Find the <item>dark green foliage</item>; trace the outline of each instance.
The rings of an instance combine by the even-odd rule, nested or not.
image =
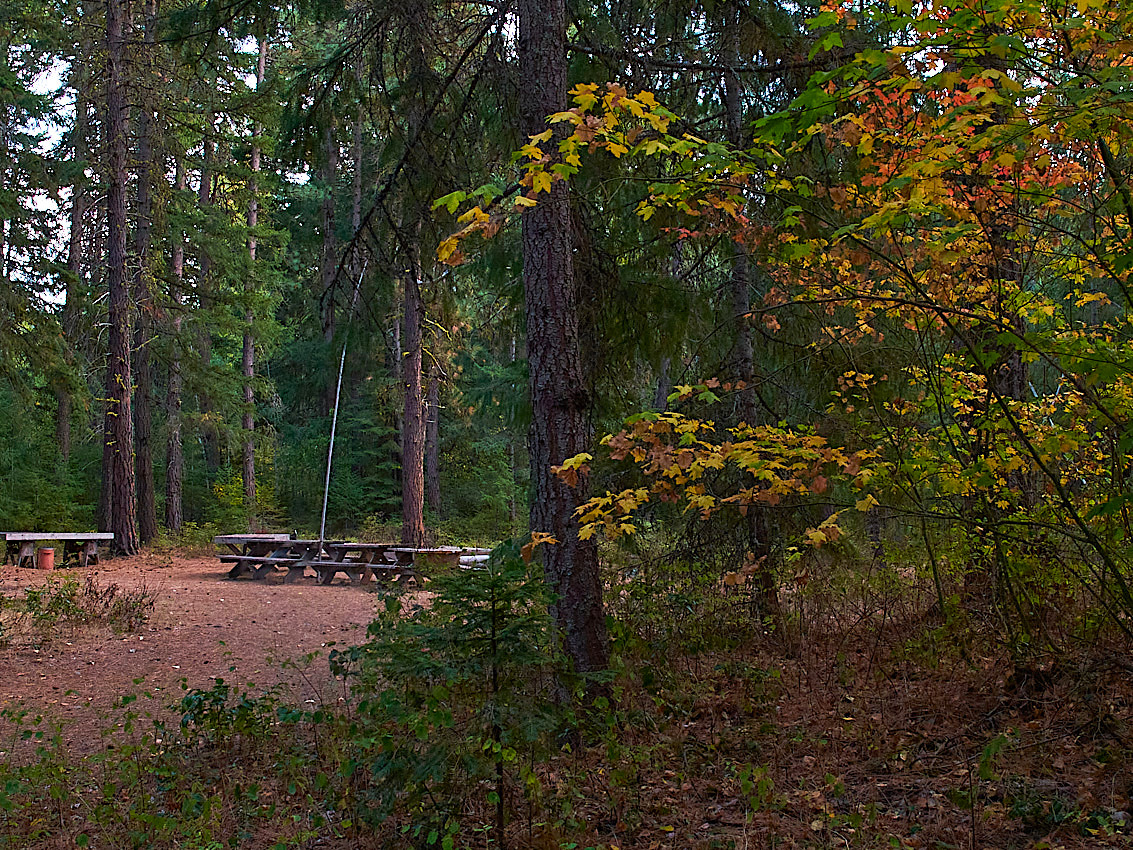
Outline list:
[[[450,844],[443,838],[474,826],[462,820],[469,805],[478,811],[490,802],[500,815],[521,794],[537,793],[538,780],[531,771],[534,762],[550,751],[550,736],[560,719],[553,698],[556,662],[543,579],[521,556],[519,543],[512,541],[497,548],[482,569],[460,569],[436,577],[429,587],[435,594],[430,607],[404,612],[397,597],[387,597],[387,612],[370,626],[368,643],[332,656],[333,667],[350,678],[359,701],[351,735],[356,752],[352,759],[363,818],[378,823],[394,816],[417,845]],[[492,787],[480,800],[472,790],[482,781]]]
[[[0,388],[0,479],[5,483],[0,489],[0,530],[43,530],[52,531],[89,530],[93,521],[93,500],[97,496],[84,490],[90,479],[81,474],[60,476],[60,460],[51,418],[55,401],[43,389],[18,395],[8,389]],[[84,451],[71,458],[70,468],[77,472],[97,472],[97,460],[90,452]]]

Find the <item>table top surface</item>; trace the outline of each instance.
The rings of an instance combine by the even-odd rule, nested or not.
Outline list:
[[[452,546],[438,547],[416,547],[392,546],[388,547],[389,551],[404,553],[423,554],[427,555],[434,554],[438,555],[489,554],[491,550]]]
[[[0,532],[0,536],[6,540],[15,542],[22,541],[52,540],[63,541],[81,541],[114,540],[114,534],[109,532]]]
[[[285,533],[278,534],[241,534],[221,535],[214,537],[213,544],[239,543],[252,542],[285,542],[291,540],[290,535]]]

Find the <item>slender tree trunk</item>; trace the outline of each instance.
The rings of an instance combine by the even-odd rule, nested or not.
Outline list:
[[[407,248],[409,272],[404,278],[404,319],[403,341],[405,349],[402,359],[403,398],[402,465],[402,543],[408,546],[423,546],[425,541],[425,529],[423,517],[424,497],[425,411],[422,383],[423,329],[425,309],[420,290],[419,270],[420,266],[417,250],[417,235],[420,227],[414,227],[411,246]]]
[[[255,288],[257,239],[254,231],[258,224],[258,176],[261,166],[260,136],[264,133],[262,125],[256,121],[251,158],[250,198],[247,219],[249,230],[248,248],[251,270],[245,289],[248,304],[245,316],[246,327],[243,339],[242,368],[244,379],[243,393],[244,407],[242,426],[244,432],[243,463],[244,503],[250,531],[255,531],[259,528],[255,463],[254,419],[255,411],[254,379],[255,373],[254,311],[251,305]],[[257,90],[261,89],[265,78],[267,55],[267,40],[262,37],[259,41],[259,49],[257,65]]]
[[[143,92],[138,122],[137,219],[134,244],[135,258],[134,299],[139,309],[134,337],[136,390],[134,414],[139,537],[142,544],[149,543],[157,536],[156,498],[153,471],[152,421],[153,376],[151,346],[154,330],[154,308],[151,249],[154,209],[154,186],[158,169],[154,147],[154,115],[148,103],[148,92]],[[155,0],[146,3],[142,62],[148,66],[153,60],[157,8]]]
[[[532,410],[530,452],[533,499],[531,507],[531,531],[551,534],[558,542],[543,548],[545,577],[556,599],[550,609],[565,648],[579,672],[588,673],[607,668],[609,658],[596,545],[580,539],[573,511],[587,497],[585,482],[573,489],[552,472],[552,467],[590,447],[591,435],[588,418],[590,400],[583,379],[579,341],[577,296],[573,278],[570,211],[566,182],[558,181],[523,218],[522,234],[528,356]],[[546,116],[566,109],[567,78],[565,0],[519,0],[519,66],[523,80],[521,125],[525,134],[536,135],[547,127]]]
[[[338,251],[335,227],[336,213],[334,193],[334,184],[337,172],[339,150],[332,123],[324,132],[324,159],[321,177],[324,194],[320,207],[322,238],[322,243],[319,262],[322,306],[323,337],[328,346],[333,342],[336,333],[335,282],[338,260]],[[331,369],[324,393],[324,411],[329,413],[333,407],[337,385],[337,372]]]
[[[88,156],[87,138],[90,75],[84,65],[76,63],[73,70],[73,83],[76,93],[72,139],[73,162],[77,169],[73,184],[67,258],[67,277],[65,299],[62,316],[63,329],[69,360],[73,366],[73,354],[76,348],[80,293],[83,274],[83,238],[89,199],[85,169]],[[73,401],[70,388],[65,386],[57,391],[57,440],[64,469],[69,462],[72,442]],[[91,54],[89,38],[84,36],[80,50],[84,58]]]
[[[441,504],[441,494],[439,478],[439,400],[441,380],[441,370],[434,361],[429,370],[426,406],[425,461],[425,489],[426,501],[433,514],[439,516]]]
[[[181,333],[183,321],[182,296],[185,252],[184,235],[178,227],[174,232],[170,266],[171,276],[170,292],[171,310],[173,314],[167,398],[167,417],[168,421],[165,520],[167,529],[173,533],[179,532],[184,524],[183,503],[184,459],[182,440],[182,352]],[[185,192],[186,180],[183,164],[178,160],[176,175],[176,187],[179,195]]]
[[[392,310],[392,326],[391,330],[392,342],[390,371],[394,386],[401,390],[404,385],[403,379],[404,371],[404,352],[402,344],[402,316],[404,304],[403,285],[399,278],[395,283]],[[402,483],[401,461],[403,452],[404,419],[403,415],[404,401],[402,405],[393,408],[396,449],[395,461],[397,465],[395,473],[395,483],[400,487]]]
[[[354,240],[354,248],[352,252],[351,263],[352,280],[357,287],[362,273],[360,243],[358,238],[361,227],[362,213],[363,163],[363,130],[361,114],[354,117],[352,128],[352,194],[351,217],[351,233]],[[362,73],[357,72],[360,79]]]
[[[138,548],[133,449],[130,307],[126,273],[126,242],[127,226],[126,203],[127,161],[125,64],[126,58],[125,26],[128,18],[127,4],[121,0],[107,0],[107,87],[106,134],[108,165],[108,254],[107,258],[109,325],[109,346],[107,370],[103,466],[103,480],[105,512],[101,519],[101,527],[114,533],[113,551],[132,555]]]
[[[517,435],[509,429],[508,438],[508,457],[511,485],[508,502],[509,518],[509,527],[511,535],[518,534],[518,474],[516,452]],[[516,332],[513,330],[510,336],[509,345],[509,363],[514,364],[517,358]]]
[[[220,433],[211,415],[213,408],[211,395],[208,389],[212,350],[210,328],[205,324],[198,328],[197,345],[203,373],[206,377],[199,392],[198,403],[201,420],[201,436],[208,479],[213,480],[220,469]],[[210,113],[207,117],[198,192],[198,206],[207,216],[212,205],[214,144],[213,137],[216,120],[215,115]],[[211,258],[206,247],[202,243],[199,256],[200,279],[198,283],[198,295],[201,310],[206,310],[211,306],[210,283]]]

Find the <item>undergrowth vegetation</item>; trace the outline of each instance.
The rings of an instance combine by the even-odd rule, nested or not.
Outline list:
[[[103,584],[92,573],[87,573],[81,583],[73,577],[60,578],[53,576],[40,585],[24,588],[22,597],[0,596],[0,647],[17,646],[28,644],[42,645],[81,626],[98,623],[118,632],[132,632],[146,621],[154,606],[156,597],[153,591],[144,585],[134,588],[124,588],[115,583]]]
[[[1030,848],[1129,846],[1130,720],[1133,698],[1120,630],[1091,616],[1085,601],[1049,614],[1044,628],[1066,639],[1058,653],[1036,640],[1024,655],[994,595],[969,593],[974,576],[950,568],[942,573],[943,609],[928,565],[891,559],[885,545],[861,559],[806,556],[783,576],[780,608],[766,613],[754,578],[724,564],[686,563],[670,544],[646,539],[606,550],[614,663],[604,680],[586,683],[569,676],[555,648],[544,583],[519,543],[499,547],[484,569],[453,571],[428,583],[428,595],[388,595],[364,643],[335,647],[329,659],[346,699],[303,704],[282,688],[258,689],[218,679],[199,689],[187,682],[173,713],[141,685],[103,719],[104,744],[90,756],[69,751],[62,730],[27,707],[5,709],[0,778],[0,847],[289,847],[494,848],[1007,847]],[[29,611],[70,612],[85,595],[63,583],[33,593]]]

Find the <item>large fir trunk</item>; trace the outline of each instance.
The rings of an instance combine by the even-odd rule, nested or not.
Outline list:
[[[752,426],[758,424],[759,415],[755,385],[755,366],[750,317],[751,310],[750,291],[752,266],[747,252],[742,245],[734,242],[729,285],[731,314],[734,326],[734,333],[730,369],[732,379],[744,385],[738,392],[737,419]],[[772,557],[770,516],[764,504],[749,505],[742,521],[746,524],[747,548],[761,568],[756,575],[756,605],[760,614],[779,617],[778,589]],[[723,35],[724,92],[726,128],[729,143],[738,150],[744,147],[742,91],[736,69],[739,64],[739,35],[741,31],[741,11],[738,3],[732,1],[726,8]]]
[[[168,422],[165,515],[166,528],[173,533],[179,532],[184,524],[183,502],[184,460],[182,440],[182,423],[181,412],[183,381],[181,371],[182,367],[181,332],[183,322],[182,297],[185,252],[184,235],[179,228],[174,231],[170,265],[171,276],[170,291],[171,311],[173,315],[169,366],[167,400],[167,418]],[[187,188],[183,163],[178,162],[176,174],[176,187],[179,195]]]
[[[404,278],[404,314],[402,372],[403,387],[402,458],[402,543],[408,546],[423,546],[425,541],[425,530],[423,517],[424,499],[425,410],[422,384],[423,328],[425,311],[420,289],[419,269],[420,265],[416,242],[420,227],[412,227],[412,244],[407,247],[409,272]]]
[[[135,367],[136,389],[134,415],[139,538],[142,544],[152,541],[157,534],[156,500],[153,469],[152,420],[153,374],[151,354],[154,308],[151,256],[154,203],[154,186],[158,169],[154,147],[154,115],[146,101],[150,95],[143,93],[138,123],[137,221],[135,229],[135,264],[134,297],[139,309],[135,332]],[[143,62],[151,63],[155,40],[156,3],[151,0],[146,6]]]
[[[138,548],[133,446],[130,304],[126,274],[127,215],[126,207],[127,159],[125,76],[125,24],[128,14],[124,0],[107,0],[107,57],[106,138],[108,165],[107,213],[108,219],[108,252],[107,256],[109,343],[107,366],[103,464],[103,513],[100,519],[100,528],[114,533],[113,551],[124,554],[135,554]]]
[[[578,332],[577,295],[573,278],[569,202],[566,182],[558,181],[522,219],[523,265],[532,416],[530,455],[533,496],[530,515],[532,532],[550,533],[558,542],[543,548],[545,577],[555,597],[551,610],[564,647],[579,672],[592,672],[608,667],[608,647],[595,542],[580,540],[573,511],[586,497],[586,486],[570,487],[553,473],[551,467],[589,448],[591,436],[588,420],[589,396],[583,381]],[[566,109],[567,78],[565,0],[519,0],[519,62],[523,85],[521,125],[525,134],[536,135],[546,129],[546,116]]]

